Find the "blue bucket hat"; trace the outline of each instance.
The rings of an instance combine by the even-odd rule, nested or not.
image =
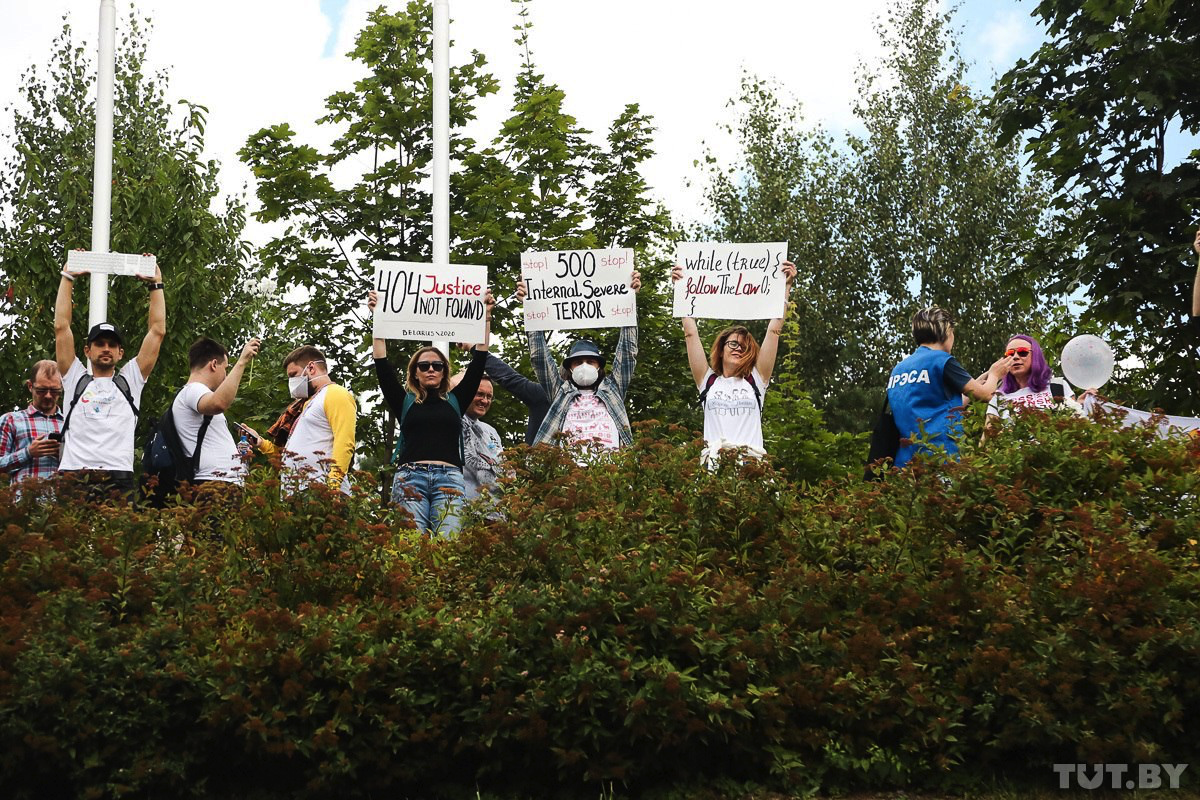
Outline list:
[[[573,344],[568,354],[562,363],[563,368],[574,359],[584,357],[593,357],[599,360],[602,368],[605,366],[605,358],[599,351],[595,343],[590,340],[584,339],[580,339]]]

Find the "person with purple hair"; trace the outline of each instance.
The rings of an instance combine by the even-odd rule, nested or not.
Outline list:
[[[1018,334],[1011,337],[1006,346],[1004,356],[1011,359],[1011,368],[1004,378],[989,404],[988,414],[1004,418],[1014,408],[1050,409],[1070,396],[1065,382],[1052,376],[1050,367],[1037,340],[1028,334]]]

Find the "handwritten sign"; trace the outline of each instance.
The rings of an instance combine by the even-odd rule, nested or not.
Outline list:
[[[786,305],[786,280],[781,266],[787,259],[787,242],[779,243],[682,243],[677,246],[676,263],[683,268],[683,277],[674,283],[674,316],[679,317],[749,320],[783,317]]]
[[[434,265],[422,263],[377,260],[374,287],[378,295],[374,316],[373,328],[375,337],[395,339],[482,342],[485,329],[485,299],[487,292],[487,267],[475,265]]]
[[[104,253],[88,251],[73,251],[68,251],[67,270],[73,272],[86,271],[92,274],[101,274],[153,278],[157,268],[156,256],[150,255],[141,255],[114,253]]]
[[[636,295],[630,286],[634,265],[633,249],[610,249],[605,250],[589,250],[524,252],[521,259],[521,273],[527,284],[528,295],[523,303],[526,331],[618,327],[637,325]]]

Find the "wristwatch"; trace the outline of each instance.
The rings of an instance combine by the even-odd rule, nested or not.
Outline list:
[[[147,291],[161,290],[165,288],[164,282],[157,282],[155,283],[151,283],[147,285]]]

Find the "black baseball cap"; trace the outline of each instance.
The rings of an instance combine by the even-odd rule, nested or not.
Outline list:
[[[102,338],[115,340],[119,346],[124,347],[125,343],[123,338],[118,328],[114,324],[107,322],[102,322],[92,327],[86,339],[87,344],[91,344],[97,340]]]

